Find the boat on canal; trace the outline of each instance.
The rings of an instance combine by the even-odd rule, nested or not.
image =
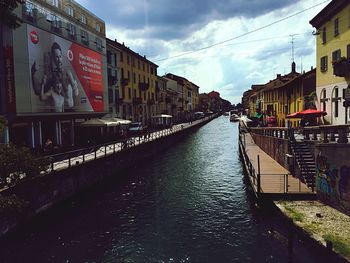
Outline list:
[[[230,121],[233,122],[238,122],[240,119],[239,115],[235,114],[230,114]]]

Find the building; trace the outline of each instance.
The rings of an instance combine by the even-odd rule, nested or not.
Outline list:
[[[199,95],[199,102],[198,111],[201,111],[205,113],[209,111],[210,107],[210,104],[211,100],[208,94],[204,93],[200,94]]]
[[[263,102],[264,102],[263,98],[263,94],[262,90],[264,87],[264,85],[262,85],[256,84],[251,86],[251,90],[249,91],[252,91],[247,94],[249,96],[246,100],[248,101],[248,116],[251,117],[261,118],[262,117],[263,107]]]
[[[178,97],[176,107],[177,111],[176,115],[178,120],[185,121],[190,119],[194,117],[194,112],[198,109],[199,105],[199,86],[198,86],[185,78],[171,73],[167,73],[165,77],[169,80],[173,80],[177,82],[177,86],[176,90]],[[170,90],[174,90],[173,86]],[[171,82],[168,82],[171,87]]]
[[[108,89],[108,115],[111,117],[121,117],[119,113],[120,113],[119,105],[121,105],[123,101],[123,97],[119,96],[120,84],[120,77],[121,71],[118,67],[118,63],[120,54],[120,50],[116,47],[115,42],[107,38],[106,40],[107,48],[107,55],[106,53],[107,61],[107,67]]]
[[[160,76],[157,76],[156,89],[156,108],[157,106],[156,113],[159,114],[169,114],[171,113],[167,111],[166,97],[167,99],[167,80],[164,78]]]
[[[105,26],[105,22],[72,0],[57,0],[53,1],[35,0],[27,0],[14,11],[24,21],[17,30],[12,30],[1,24],[1,57],[5,59],[0,61],[5,63],[0,67],[1,73],[1,114],[5,115],[9,123],[5,133],[4,142],[11,141],[20,145],[25,145],[31,148],[41,148],[47,139],[53,140],[54,145],[66,147],[74,145],[79,135],[75,131],[78,122],[88,118],[103,116],[108,109],[107,96],[107,88]]]
[[[133,51],[123,43],[107,39],[107,42],[111,49],[110,53],[117,52],[117,68],[120,69],[120,76],[117,80],[116,86],[114,89],[120,91],[115,93],[115,95],[111,94],[112,99],[110,107],[117,116],[124,119],[129,119],[133,121],[138,121],[144,124],[150,123],[151,117],[157,114],[156,109],[156,93],[157,71],[158,66],[145,57]],[[116,76],[110,75],[111,79],[112,79]],[[114,111],[114,104],[116,108]]]
[[[333,0],[310,21],[311,25],[316,28],[316,41],[317,45],[316,54],[317,59],[316,88],[316,94],[318,99],[317,108],[328,113],[324,118],[326,124],[333,124],[333,125],[349,123],[349,109],[344,107],[346,89],[349,89],[350,77],[350,68],[349,64],[350,54],[350,2],[346,0]]]

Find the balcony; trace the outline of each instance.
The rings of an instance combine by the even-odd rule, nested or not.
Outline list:
[[[127,78],[122,78],[121,81],[121,86],[125,87],[126,86],[129,84],[129,79]]]
[[[344,57],[343,56],[340,60],[333,62],[333,74],[336,76],[340,77],[344,77],[348,74],[350,73],[350,64],[349,60],[348,60]]]
[[[133,98],[133,103],[134,105],[138,105],[142,104],[142,98],[140,97],[136,97],[138,98]]]
[[[118,84],[117,83],[117,77],[115,76],[108,76],[108,85],[110,86]]]
[[[143,91],[147,90],[149,87],[149,83],[145,83],[141,82],[139,84],[139,89]]]

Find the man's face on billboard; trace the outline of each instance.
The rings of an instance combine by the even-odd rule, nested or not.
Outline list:
[[[62,54],[61,50],[57,49],[54,49],[54,51],[52,55],[53,65],[56,67],[53,69],[61,71],[62,69]]]

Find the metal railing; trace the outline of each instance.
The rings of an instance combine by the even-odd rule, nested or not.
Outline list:
[[[257,166],[258,171],[256,171],[250,159],[245,150],[245,143],[243,139],[242,140],[243,135],[239,135],[239,141],[240,145],[243,159],[249,178],[255,193],[258,194],[262,193],[271,194],[277,194],[282,193],[280,194],[295,193],[302,193],[304,192],[302,188],[301,181],[297,178],[297,184],[289,184],[289,179],[291,175],[290,173],[286,174],[265,174],[260,172],[260,159],[258,154],[257,158],[258,162],[258,168]]]
[[[48,170],[43,172],[49,173],[53,171],[56,171],[69,168],[76,165],[108,156],[148,142],[153,141],[192,127],[204,122],[206,122],[216,117],[218,115],[212,115],[199,120],[196,120],[191,122],[178,124],[166,129],[158,130],[134,136],[119,140],[80,149],[62,153],[50,155],[42,158],[48,158],[50,163]]]

